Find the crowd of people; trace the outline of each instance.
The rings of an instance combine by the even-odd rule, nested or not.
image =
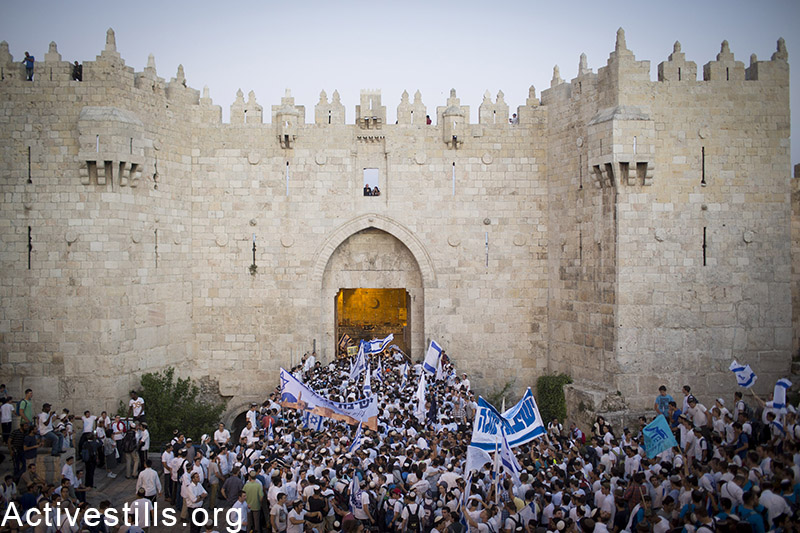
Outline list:
[[[361,531],[458,533],[577,532],[684,532],[688,533],[798,531],[800,495],[800,430],[793,406],[782,411],[754,396],[737,393],[728,399],[719,398],[707,409],[686,385],[683,398],[675,401],[662,386],[651,411],[633,428],[613,428],[600,416],[591,429],[551,420],[544,435],[512,449],[523,471],[515,476],[489,461],[476,470],[466,473],[466,458],[478,405],[466,374],[457,375],[446,354],[442,355],[441,379],[428,378],[423,412],[418,408],[416,391],[423,368],[396,351],[370,356],[371,393],[378,396],[379,414],[376,432],[362,426],[363,438],[354,446],[355,427],[329,419],[311,421],[303,412],[281,406],[279,387],[260,405],[252,404],[243,430],[237,436],[222,424],[196,441],[178,432],[157,460],[131,451],[130,475],[137,475],[135,507],[146,527],[154,501],[172,506],[185,518],[200,516],[199,510],[234,509],[241,517],[241,531],[284,533]],[[5,502],[16,501],[24,505],[81,505],[81,492],[92,486],[80,472],[71,473],[76,457],[67,458],[60,488],[40,484],[29,466],[20,477],[8,477],[0,490]],[[366,398],[362,378],[351,380],[348,357],[324,365],[309,356],[291,372],[308,387],[332,401],[351,402]],[[663,413],[679,444],[650,459],[645,452],[642,429],[650,420]],[[97,430],[115,424],[101,414],[76,442],[77,458],[96,448]],[[138,422],[144,421],[143,400],[132,392],[131,411],[139,407]],[[55,453],[62,439],[47,437],[47,427],[37,429]],[[146,422],[125,432],[142,437]],[[193,519],[191,529],[198,532],[205,526]],[[354,486],[360,489],[355,502],[351,496]],[[214,531],[218,524],[208,524],[206,531]]]

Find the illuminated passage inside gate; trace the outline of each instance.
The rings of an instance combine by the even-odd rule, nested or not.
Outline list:
[[[339,289],[335,298],[336,314],[337,339],[342,339],[345,334],[351,339],[351,345],[358,346],[358,340],[370,340],[374,338],[383,338],[390,334],[395,335],[392,344],[396,344],[404,353],[408,354],[411,337],[410,324],[410,296],[404,288],[388,289],[354,288],[356,289]]]

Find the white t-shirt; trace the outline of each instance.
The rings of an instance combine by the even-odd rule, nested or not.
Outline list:
[[[219,430],[215,431],[214,436],[214,441],[221,445],[226,443],[230,438],[230,432],[226,429],[222,429],[224,430]]]
[[[286,533],[303,533],[304,527],[304,523],[296,524],[292,524],[292,519],[299,520],[303,520],[306,511],[301,509],[298,513],[294,508],[288,513],[287,528]]]
[[[0,405],[0,423],[12,423],[13,417],[14,405],[10,402]]]
[[[94,431],[94,425],[97,417],[92,415],[88,417],[84,416],[82,417],[83,425],[83,433],[90,433]]]
[[[153,508],[153,504],[148,498],[138,498],[130,504],[130,508],[134,515],[136,522],[133,522],[140,527],[150,527],[150,519]]]
[[[138,417],[144,414],[144,399],[140,397],[135,398],[137,399],[131,399],[129,402],[129,406],[132,407],[133,415],[134,417]]]
[[[52,421],[51,417],[51,413],[45,413],[43,412],[38,415],[38,422],[39,434],[43,436],[53,431]]]

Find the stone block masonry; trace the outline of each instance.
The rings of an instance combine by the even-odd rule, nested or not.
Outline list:
[[[635,59],[621,30],[605,66],[594,72],[582,55],[575,79],[562,81],[559,69],[539,99],[534,88],[512,124],[503,93],[485,95],[476,125],[455,92],[434,108],[418,93],[401,95],[396,124],[388,124],[380,90],[364,90],[350,123],[337,91],[322,93],[307,124],[306,109],[288,93],[266,113],[253,92],[236,94],[228,124],[206,91],[191,89],[181,66],[169,82],[158,76],[153,57],[142,73],[125,65],[110,29],[102,53],[83,65],[83,82],[73,81],[53,42],[32,83],[0,42],[0,189],[5,203],[0,214],[0,377],[14,393],[32,387],[42,402],[111,412],[144,372],[175,366],[181,376],[212,377],[234,411],[273,388],[278,370],[315,346],[322,361],[334,356],[336,337],[335,295],[343,288],[404,288],[409,297],[407,342],[418,359],[431,338],[442,344],[484,394],[511,381],[519,392],[547,372],[568,372],[585,390],[620,391],[626,405],[647,408],[662,381],[673,391],[688,382],[711,397],[725,392],[733,382],[727,368],[732,358],[752,364],[764,390],[788,371],[798,337],[797,184],[789,175],[789,58],[782,40],[770,61],[737,62],[725,42],[718,57],[700,69],[684,59],[679,42],[651,82],[649,62]],[[365,168],[378,182],[381,196],[363,196]]]

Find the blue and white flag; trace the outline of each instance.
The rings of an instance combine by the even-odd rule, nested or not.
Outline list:
[[[358,476],[354,471],[350,487],[349,503],[350,511],[353,512],[357,509],[362,509],[362,491],[358,480]]]
[[[486,463],[492,463],[492,458],[486,450],[470,445],[467,448],[465,471],[467,473],[471,473],[473,470],[481,472]]]
[[[436,374],[442,351],[442,349],[435,341],[431,340],[425,358],[423,365],[423,369],[430,374]]]
[[[774,388],[773,399],[773,408],[785,411],[786,407],[786,391],[792,386],[792,382],[786,378],[782,378],[777,381]]]
[[[352,453],[356,451],[361,447],[364,442],[364,438],[362,432],[362,425],[363,424],[359,423],[355,435],[351,444],[348,449],[348,453]]]
[[[372,394],[371,383],[371,375],[369,365],[367,365],[364,381],[363,388],[364,395],[369,398]]]
[[[366,359],[364,347],[364,342],[362,341],[359,346],[359,349],[350,371],[349,380],[355,382],[361,374],[366,368]]]
[[[522,485],[519,476],[522,470],[508,442],[506,435],[504,425],[500,426],[502,439],[500,449],[499,447],[500,462],[506,472],[510,474],[516,486]]]
[[[364,350],[366,354],[373,354],[383,352],[389,344],[393,339],[393,334],[389,334],[388,336],[383,339],[374,339],[370,341],[364,343],[365,345]]]
[[[319,432],[323,430],[324,419],[321,415],[314,414],[308,411],[303,411],[303,426],[316,432]]]
[[[654,420],[643,428],[644,441],[647,457],[651,459],[666,450],[678,445],[676,440],[670,429],[666,419],[663,415],[658,415]]]
[[[273,426],[271,422],[270,423],[268,427],[267,436],[268,441],[270,441],[274,440]]]
[[[404,387],[407,381],[408,375],[409,366],[407,362],[401,367],[402,382],[401,380],[401,387]]]
[[[489,403],[480,396],[478,402],[478,408],[475,418],[472,439],[469,445],[478,447],[489,452],[494,452],[500,440],[500,425],[503,424],[509,444],[511,448],[517,447],[545,434],[546,430],[542,422],[537,405],[529,387],[522,399],[515,405],[501,414]]]
[[[469,528],[465,513],[466,506],[470,496],[471,486],[471,479],[472,475],[470,471],[467,476],[465,489],[462,495],[459,507],[459,521],[464,528],[463,531],[468,531]]]
[[[734,372],[737,382],[740,387],[749,388],[753,386],[757,379],[757,377],[749,365],[742,365],[734,360],[729,367],[732,372]]]
[[[383,384],[384,378],[383,372],[382,357],[378,357],[378,364],[374,372],[374,377]]]
[[[337,402],[330,400],[319,394],[301,382],[288,371],[282,368],[280,373],[281,387],[281,398],[279,403],[283,407],[290,408],[345,422],[351,425],[355,425],[362,421],[369,428],[376,431],[378,418],[378,404],[376,395],[353,402]]]
[[[425,421],[424,420],[426,414],[425,407],[425,391],[426,383],[425,374],[421,373],[418,388],[415,397],[417,401],[417,405],[414,412],[415,416],[421,421]]]

